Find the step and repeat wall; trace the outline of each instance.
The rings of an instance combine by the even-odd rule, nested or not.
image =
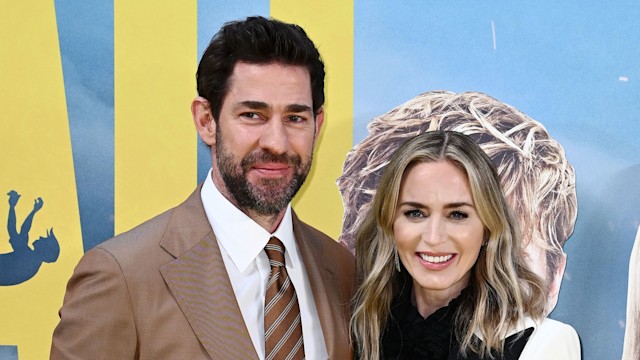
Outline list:
[[[434,129],[466,130],[473,126],[473,110],[488,104],[517,117],[514,127],[501,132],[487,130],[493,139],[486,144],[487,152],[501,146],[526,155],[529,162],[557,169],[557,178],[515,161],[532,194],[553,182],[561,183],[532,203],[509,193],[510,201],[532,211],[520,216],[530,244],[538,244],[538,253],[530,250],[532,266],[558,282],[550,298],[550,317],[572,324],[581,337],[584,359],[636,359],[640,351],[640,247],[640,140],[640,28],[636,25],[640,9],[638,1],[559,3],[546,0],[525,4],[506,4],[496,1],[300,1],[282,0],[220,1],[30,0],[21,2],[0,0],[0,197],[0,221],[8,231],[0,230],[0,360],[46,359],[68,278],[82,254],[101,242],[183,201],[212,166],[207,149],[199,142],[191,120],[190,103],[195,95],[195,72],[199,58],[214,33],[223,23],[255,14],[301,24],[318,46],[326,65],[326,116],[310,178],[293,202],[299,216],[349,247],[353,226],[364,213],[376,180],[359,179],[361,168],[378,166],[367,155],[385,144],[392,132],[397,142],[413,134]],[[447,123],[446,115],[433,109],[454,100],[469,105],[469,122]],[[519,130],[526,141],[519,145],[510,140]],[[533,134],[544,134],[546,143],[537,146]],[[352,178],[367,186],[347,188]],[[495,156],[498,167],[507,156]],[[354,146],[344,171],[344,160]]]

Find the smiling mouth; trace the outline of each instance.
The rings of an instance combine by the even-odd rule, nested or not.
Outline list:
[[[276,164],[270,163],[272,164],[262,164],[254,166],[252,170],[258,172],[262,177],[271,178],[278,178],[287,176],[289,173],[291,168],[285,164]]]
[[[430,263],[442,263],[450,260],[453,256],[453,254],[446,255],[442,256],[431,256],[424,254],[420,254],[421,258],[426,261]]]

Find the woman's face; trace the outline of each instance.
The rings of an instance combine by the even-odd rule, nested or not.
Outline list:
[[[450,162],[443,161],[419,163],[409,168],[405,173],[402,180],[393,229],[399,256],[404,266],[413,278],[414,290],[417,297],[421,295],[443,299],[453,299],[467,286],[471,268],[476,262],[483,242],[484,226],[477,213],[466,174]]]

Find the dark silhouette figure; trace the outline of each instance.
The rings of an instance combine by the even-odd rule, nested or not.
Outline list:
[[[32,243],[33,250],[29,245],[29,234],[35,213],[39,211],[43,206],[43,199],[37,198],[34,202],[33,210],[28,214],[18,232],[15,210],[17,204],[20,196],[16,191],[12,190],[8,193],[10,206],[9,210],[7,227],[9,235],[9,242],[13,248],[13,252],[0,254],[0,286],[16,285],[32,278],[38,271],[43,262],[51,263],[57,261],[60,251],[60,247],[52,228],[48,230],[45,237],[41,237]]]

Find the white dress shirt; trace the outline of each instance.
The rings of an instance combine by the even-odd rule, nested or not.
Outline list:
[[[264,248],[271,237],[276,236],[285,246],[285,258],[286,268],[297,294],[300,310],[306,359],[327,359],[328,355],[315,303],[308,279],[305,267],[294,237],[290,204],[287,206],[286,213],[276,231],[271,234],[228,201],[220,192],[213,183],[210,170],[201,190],[201,197],[207,217],[215,234],[230,281],[250,336],[260,360],[265,359],[264,324],[264,303],[267,284],[271,269]]]

